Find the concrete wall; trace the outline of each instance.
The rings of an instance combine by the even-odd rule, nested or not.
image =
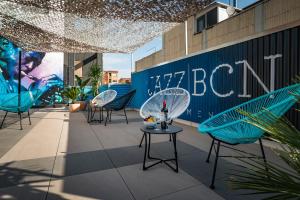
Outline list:
[[[89,72],[90,68],[93,64],[97,64],[98,65],[103,69],[103,57],[101,53],[97,53],[97,58],[89,63],[84,65],[76,65],[83,62],[82,61],[88,58],[93,55],[95,54],[93,53],[64,53],[64,81],[65,85],[74,85],[74,79],[75,75],[77,75],[81,77],[88,77]]]
[[[195,34],[195,16],[190,17],[187,21],[188,50],[188,54],[197,53],[212,48],[216,48],[249,39],[257,37],[274,32],[280,31],[289,28],[294,27],[300,24],[300,0],[264,0],[232,17],[227,19],[200,33]],[[164,34],[163,49],[159,52],[144,58],[136,62],[136,72],[145,69],[161,63],[185,56],[185,25],[183,23]]]

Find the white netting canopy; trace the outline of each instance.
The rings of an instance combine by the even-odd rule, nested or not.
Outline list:
[[[166,120],[171,120],[176,118],[180,116],[183,112],[185,112],[189,105],[190,101],[190,95],[188,91],[184,89],[180,88],[168,88],[170,89],[163,90],[157,93],[148,99],[142,106],[140,110],[140,116],[145,119],[146,118],[151,116],[157,118],[155,119],[160,119],[161,111],[163,104],[164,100],[166,103],[166,107],[168,110],[168,119]]]
[[[19,46],[27,50],[43,51],[84,52],[131,52],[150,40],[175,26],[179,23],[185,21],[189,16],[194,15],[214,0],[0,0],[0,35],[1,35],[11,40]]]
[[[105,105],[113,100],[114,100],[117,95],[117,92],[114,90],[107,90],[103,92],[102,92],[95,97],[92,101],[92,104],[95,106],[101,107]]]

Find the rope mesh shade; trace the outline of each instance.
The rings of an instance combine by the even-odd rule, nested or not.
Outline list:
[[[16,43],[19,46],[27,50],[41,51],[86,52],[122,52],[126,53],[131,52],[157,36],[169,30],[180,23],[184,21],[190,16],[195,14],[213,0],[134,0],[82,0],[78,1],[68,0],[2,0],[0,3],[0,34]]]

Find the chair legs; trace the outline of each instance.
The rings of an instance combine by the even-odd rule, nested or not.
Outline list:
[[[23,130],[22,121],[22,112],[18,112],[19,120],[20,130]],[[8,113],[8,111],[6,111],[6,112],[3,119],[2,120],[0,127],[1,130],[3,126],[3,125]],[[27,113],[28,115],[29,125],[31,125],[32,124],[30,115],[30,111],[28,109]]]
[[[28,109],[28,115],[29,123],[31,126],[32,123],[31,122],[30,113]]]
[[[126,117],[126,122],[128,125],[128,120],[126,112],[126,109],[124,109],[125,119]]]
[[[23,130],[22,123],[22,116],[21,112],[18,113],[19,117],[20,125],[20,130]]]
[[[264,148],[262,142],[261,138],[260,140],[259,138],[259,142],[261,150],[262,156],[264,161],[266,173],[267,172],[269,171],[267,164],[266,156],[265,155]],[[271,178],[269,176],[268,174],[268,178]]]
[[[111,123],[111,119],[112,111],[111,109],[109,116],[109,120]]]
[[[210,188],[213,189],[215,188],[215,185],[214,185],[216,174],[218,161],[219,157],[227,157],[229,156],[220,156],[219,154],[221,143],[221,141],[213,139],[209,150],[208,156],[206,160],[207,163],[209,163],[212,150],[214,147],[214,145],[217,145],[217,148],[215,150],[216,155],[214,164],[212,180],[211,181]],[[262,157],[265,163],[267,163],[267,162],[263,146],[262,141],[263,140],[259,139],[259,143],[262,155]],[[234,150],[240,151],[240,150],[229,147],[226,147]],[[266,166],[266,171],[268,171],[267,164]],[[252,157],[243,157],[246,158],[254,158]],[[234,157],[235,156],[231,156],[229,157]],[[258,158],[256,155],[255,158]],[[246,153],[248,152],[243,152]],[[223,146],[225,147],[227,146]],[[239,158],[241,158],[240,156]]]
[[[107,110],[107,114],[105,122],[105,127],[107,124],[108,119],[110,116],[110,112],[111,111]]]
[[[0,129],[2,129],[4,122],[8,113],[7,110],[1,124]]]
[[[91,122],[90,121],[90,105],[88,103],[87,114],[87,123]]]
[[[210,158],[212,149],[214,145],[214,141],[215,143],[214,139],[213,139],[211,144],[208,156],[206,160],[207,163],[209,163]]]
[[[267,163],[266,158],[263,146],[262,141],[263,140],[259,139],[259,142],[262,154],[263,159],[266,164],[266,161]]]
[[[99,122],[100,124],[102,120],[101,117],[102,116],[101,111],[102,111],[100,107],[99,110]]]
[[[214,184],[215,180],[217,165],[218,160],[219,156],[220,145],[220,141],[217,142],[217,147],[215,160],[213,172],[213,175],[211,183],[210,188],[213,189],[215,188]]]
[[[105,121],[105,127],[107,125],[107,121],[111,122],[111,118],[113,110],[106,110],[107,114]],[[126,114],[126,109],[124,109],[124,114],[127,125],[129,122],[128,121],[127,112]],[[103,112],[102,110],[102,114],[103,116]],[[142,141],[141,142],[142,144]]]
[[[104,110],[103,107],[94,107],[94,110],[92,106],[89,106],[88,109],[88,113],[87,122],[89,123],[93,121],[99,121],[100,124],[104,119],[104,113],[103,115]],[[94,120],[94,117],[97,111],[98,108],[99,112],[99,120]]]

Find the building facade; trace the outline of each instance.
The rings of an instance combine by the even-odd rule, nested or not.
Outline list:
[[[131,78],[120,78],[118,82],[118,83],[123,84],[130,84],[131,82]]]
[[[75,75],[77,75],[81,77],[87,78],[90,70],[91,65],[96,65],[100,67],[103,72],[103,54],[99,53],[64,53],[64,84],[67,85],[74,85],[75,83]]]
[[[201,53],[251,39],[297,26],[300,24],[300,8],[298,0],[290,0],[286,1],[278,0],[261,0],[254,4],[249,6],[242,10],[238,10],[230,15],[227,13],[233,9],[227,9],[228,5],[217,3],[212,4],[196,15],[192,16],[184,23],[182,23],[163,35],[163,46],[161,50],[140,60],[136,61],[135,67],[136,72],[153,67],[161,63],[167,62],[188,56]],[[218,22],[211,26],[206,26],[202,31],[197,31],[197,27],[199,27],[199,17],[217,8],[218,10],[217,21]]]
[[[104,71],[103,74],[102,80],[102,84],[111,84],[118,83],[118,71]]]
[[[179,118],[188,124],[196,126],[208,118],[244,102],[294,83],[295,76],[300,74],[300,61],[299,56],[300,42],[300,5],[298,0],[262,0],[254,4],[211,27],[207,27],[196,33],[198,15],[192,17],[184,24],[179,25],[164,35],[163,47],[161,51],[144,58],[136,63],[136,72],[132,74],[132,86],[137,92],[132,101],[133,107],[139,109],[144,102],[151,96],[164,89],[174,87],[180,87],[186,89],[190,94],[191,100],[188,109]],[[300,116],[292,110],[285,115],[292,123],[300,127]]]

